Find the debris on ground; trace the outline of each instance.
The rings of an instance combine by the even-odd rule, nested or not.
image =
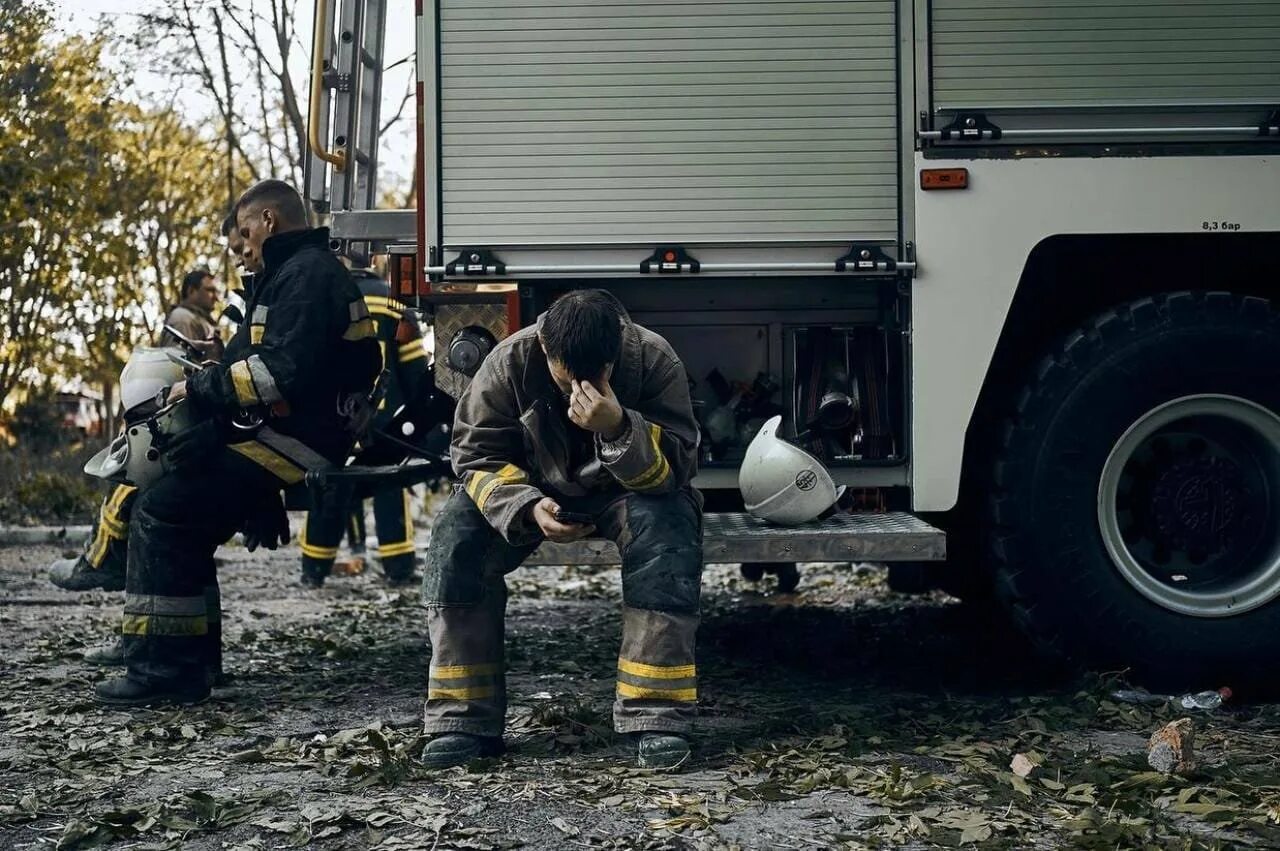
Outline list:
[[[883,568],[802,565],[802,592],[785,596],[742,578],[737,566],[707,567],[698,651],[701,720],[691,761],[679,775],[655,776],[634,768],[634,745],[613,732],[610,720],[620,625],[621,584],[617,568],[524,567],[508,576],[507,657],[510,708],[506,757],[433,773],[418,766],[429,648],[417,592],[387,586],[375,564],[357,576],[333,576],[317,591],[298,586],[298,549],[252,554],[233,546],[219,551],[229,685],[195,708],[126,712],[101,710],[88,699],[94,682],[111,672],[85,665],[80,656],[117,628],[121,594],[63,592],[48,586],[44,567],[61,552],[51,546],[0,549],[0,848],[307,849],[568,849],[873,848],[1188,849],[1280,847],[1280,709],[1248,705],[1197,716],[1195,779],[1152,770],[1144,759],[1147,733],[1186,713],[1173,707],[1132,705],[1110,697],[1123,683],[1099,676],[1064,680],[985,617],[940,594],[913,598],[888,592]],[[1016,754],[1038,767],[1020,777]]]
[[[1194,772],[1197,767],[1195,751],[1195,732],[1194,723],[1191,718],[1182,718],[1167,724],[1153,734],[1148,745],[1148,764],[1157,771],[1165,775],[1175,774],[1185,776]]]

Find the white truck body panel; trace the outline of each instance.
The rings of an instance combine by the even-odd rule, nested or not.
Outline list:
[[[913,287],[912,477],[914,509],[939,512],[953,507],[957,495],[967,426],[1029,254],[1043,239],[1060,234],[1205,233],[1204,223],[1238,225],[1241,231],[1280,231],[1280,156],[1133,157],[927,160],[917,154],[916,168],[964,167],[970,171],[969,190],[915,193],[919,265]],[[1186,287],[1190,282],[1170,281],[1171,288]]]

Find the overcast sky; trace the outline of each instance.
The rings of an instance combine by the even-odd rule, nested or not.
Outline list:
[[[137,11],[165,1],[149,0],[54,0],[53,7],[57,10],[60,24],[70,32],[87,32],[93,29],[99,19],[106,17],[126,32],[132,27]],[[412,159],[415,142],[412,102],[406,109],[405,118],[388,135],[380,152],[380,173],[392,172],[406,182],[412,170]],[[413,53],[414,7],[412,0],[387,0],[388,16],[385,57],[387,63],[397,61]],[[388,73],[384,81],[382,114],[384,122],[398,107],[413,69],[412,63],[407,63]],[[309,73],[305,63],[309,58],[311,39],[311,25],[314,3],[298,2],[298,38],[307,46],[302,66],[295,69],[295,76],[303,86],[308,85]],[[141,88],[162,88],[163,80],[141,74],[136,83]]]

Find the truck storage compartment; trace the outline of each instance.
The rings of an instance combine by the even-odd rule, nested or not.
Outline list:
[[[924,138],[955,143],[961,127],[973,134],[957,141],[1021,141],[1104,142],[1114,140],[1159,141],[1166,139],[1257,141],[1276,123],[1280,97],[1280,4],[1255,2],[1110,0],[931,0],[929,23],[932,123]]]
[[[446,252],[470,246],[572,248],[580,263],[583,249],[656,244],[839,244],[857,240],[893,245],[898,240],[898,141],[896,87],[895,3],[891,0],[788,0],[705,3],[606,0],[569,6],[531,0],[439,0],[440,222]]]
[[[933,0],[931,8],[934,105],[943,109],[978,109],[994,106],[1111,105],[1184,104],[1198,102],[1280,101],[1280,4],[1185,0],[1177,3],[1126,0]]]

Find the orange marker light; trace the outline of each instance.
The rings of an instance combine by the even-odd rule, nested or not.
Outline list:
[[[926,190],[957,189],[965,189],[968,185],[968,170],[964,168],[947,168],[943,169],[922,169],[920,173],[921,189]]]

